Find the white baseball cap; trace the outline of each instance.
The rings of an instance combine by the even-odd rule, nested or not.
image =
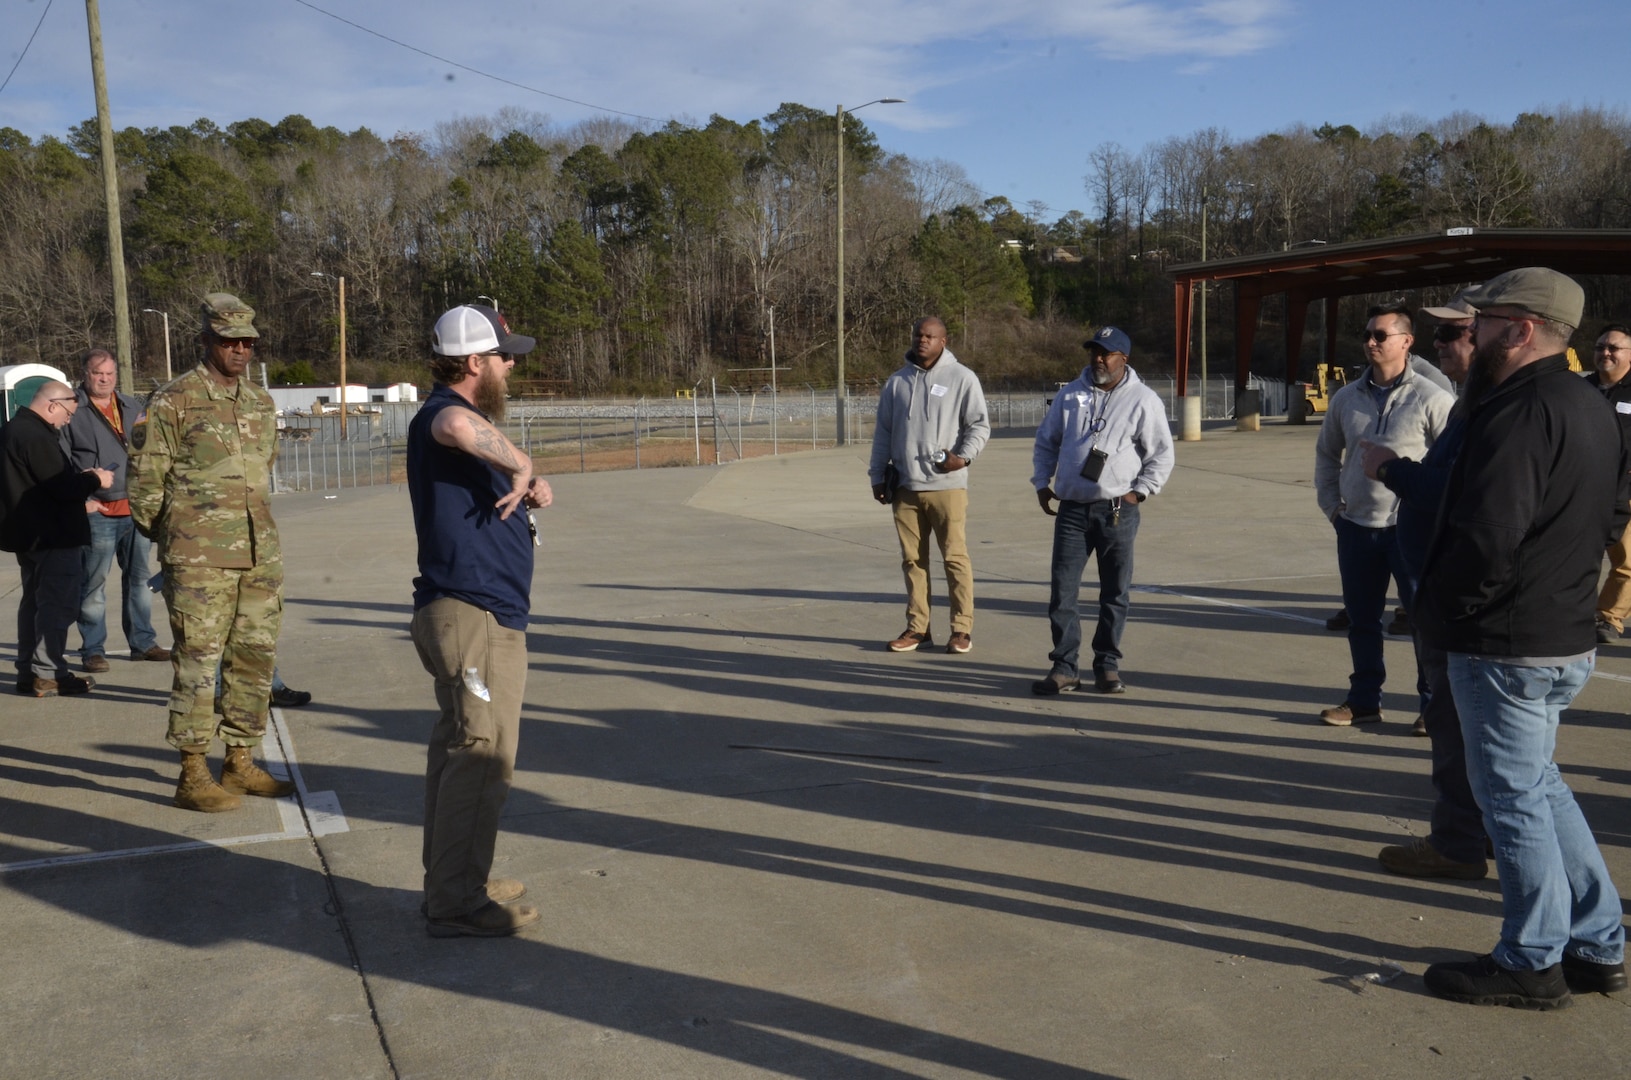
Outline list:
[[[501,314],[490,307],[475,305],[461,305],[446,312],[438,320],[433,331],[433,352],[447,356],[467,356],[488,353],[523,355],[531,351],[537,344],[534,338],[511,333]]]

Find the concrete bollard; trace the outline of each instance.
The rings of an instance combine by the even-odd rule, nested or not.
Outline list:
[[[1201,440],[1202,398],[1198,396],[1186,396],[1181,399],[1182,403],[1181,428],[1181,441],[1189,442]]]

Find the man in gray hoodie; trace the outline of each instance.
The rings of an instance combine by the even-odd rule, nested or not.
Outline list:
[[[1078,660],[1081,642],[1079,592],[1089,553],[1096,558],[1100,583],[1098,624],[1092,640],[1094,687],[1100,693],[1122,693],[1120,636],[1129,611],[1134,545],[1144,500],[1160,491],[1174,467],[1175,455],[1164,403],[1128,366],[1131,338],[1118,328],[1105,326],[1084,343],[1091,360],[1080,376],[1057,393],[1034,439],[1032,480],[1042,512],[1055,517],[1049,609],[1052,643],[1050,674],[1032,684],[1033,693],[1048,695],[1079,688]]]
[[[1331,726],[1348,726],[1382,721],[1380,702],[1385,676],[1382,619],[1390,576],[1399,583],[1401,605],[1411,611],[1416,583],[1394,536],[1399,498],[1380,482],[1365,476],[1362,454],[1366,445],[1384,447],[1399,456],[1419,460],[1442,432],[1455,398],[1414,371],[1409,364],[1414,327],[1409,312],[1396,306],[1372,307],[1363,337],[1369,367],[1365,376],[1343,387],[1333,396],[1317,441],[1314,477],[1318,504],[1336,531],[1338,562],[1344,605],[1349,614],[1348,639],[1352,664],[1349,689],[1343,703],[1320,711],[1321,720]]]
[[[874,499],[893,508],[907,591],[907,627],[901,635],[887,644],[890,651],[907,652],[933,643],[930,627],[929,535],[938,542],[947,579],[950,607],[949,653],[968,653],[972,648],[973,575],[965,538],[968,468],[989,439],[990,425],[980,379],[946,348],[947,331],[943,321],[930,315],[914,323],[912,348],[906,355],[906,364],[888,379],[879,397],[869,472]]]

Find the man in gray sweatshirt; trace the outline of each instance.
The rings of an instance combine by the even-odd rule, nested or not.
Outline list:
[[[1379,481],[1367,477],[1362,463],[1365,445],[1384,447],[1401,457],[1419,460],[1442,432],[1455,398],[1414,371],[1409,363],[1414,328],[1409,312],[1394,305],[1371,308],[1363,339],[1369,365],[1365,377],[1343,387],[1332,399],[1317,441],[1314,476],[1318,505],[1335,529],[1343,600],[1350,619],[1348,637],[1352,666],[1347,694],[1342,703],[1319,712],[1323,722],[1334,727],[1381,722],[1380,699],[1386,675],[1381,621],[1390,577],[1398,582],[1402,606],[1411,610],[1416,583],[1394,538],[1399,498]]]
[[[1053,645],[1049,675],[1032,683],[1032,692],[1046,696],[1080,688],[1078,665],[1081,642],[1079,593],[1089,554],[1096,559],[1100,584],[1098,621],[1092,640],[1094,688],[1101,693],[1122,693],[1120,637],[1129,611],[1134,547],[1144,501],[1161,490],[1174,467],[1175,455],[1164,403],[1127,365],[1132,347],[1128,334],[1108,325],[1083,343],[1091,358],[1079,377],[1056,394],[1034,440],[1032,481],[1042,512],[1055,517],[1048,612]]]
[[[889,378],[880,394],[869,471],[873,496],[878,502],[892,506],[907,590],[907,627],[887,648],[903,653],[933,643],[930,627],[929,541],[931,534],[939,545],[948,585],[951,624],[947,653],[968,653],[972,648],[973,575],[965,538],[968,468],[989,439],[990,427],[980,379],[946,348],[947,330],[942,320],[932,316],[917,320],[905,365]]]

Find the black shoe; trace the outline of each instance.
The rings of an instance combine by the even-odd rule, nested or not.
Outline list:
[[[1424,973],[1425,985],[1435,993],[1450,1000],[1473,1005],[1498,1005],[1544,1011],[1568,1008],[1574,1003],[1560,963],[1539,971],[1519,971],[1506,969],[1495,961],[1490,954],[1469,961],[1433,964]]]
[[[1606,964],[1565,953],[1561,965],[1564,978],[1570,990],[1576,993],[1596,993],[1609,994],[1627,990],[1628,982],[1624,963]]]
[[[309,704],[312,699],[311,693],[297,690],[286,686],[272,690],[269,704],[282,707],[300,707]]]
[[[1117,672],[1095,672],[1094,685],[1096,691],[1103,694],[1123,694],[1126,689]]]
[[[1408,613],[1403,607],[1395,608],[1393,619],[1386,628],[1386,634],[1400,636],[1411,636],[1412,628]]]
[[[1031,686],[1032,692],[1037,695],[1050,696],[1066,691],[1072,691],[1078,689],[1080,684],[1078,679],[1060,672],[1053,672],[1044,678],[1033,682]]]
[[[1612,643],[1620,638],[1620,633],[1606,620],[1599,618],[1595,624],[1595,633],[1596,641],[1600,644]]]
[[[1348,611],[1344,608],[1339,610],[1331,617],[1325,623],[1327,629],[1335,632],[1346,631],[1350,626]]]

